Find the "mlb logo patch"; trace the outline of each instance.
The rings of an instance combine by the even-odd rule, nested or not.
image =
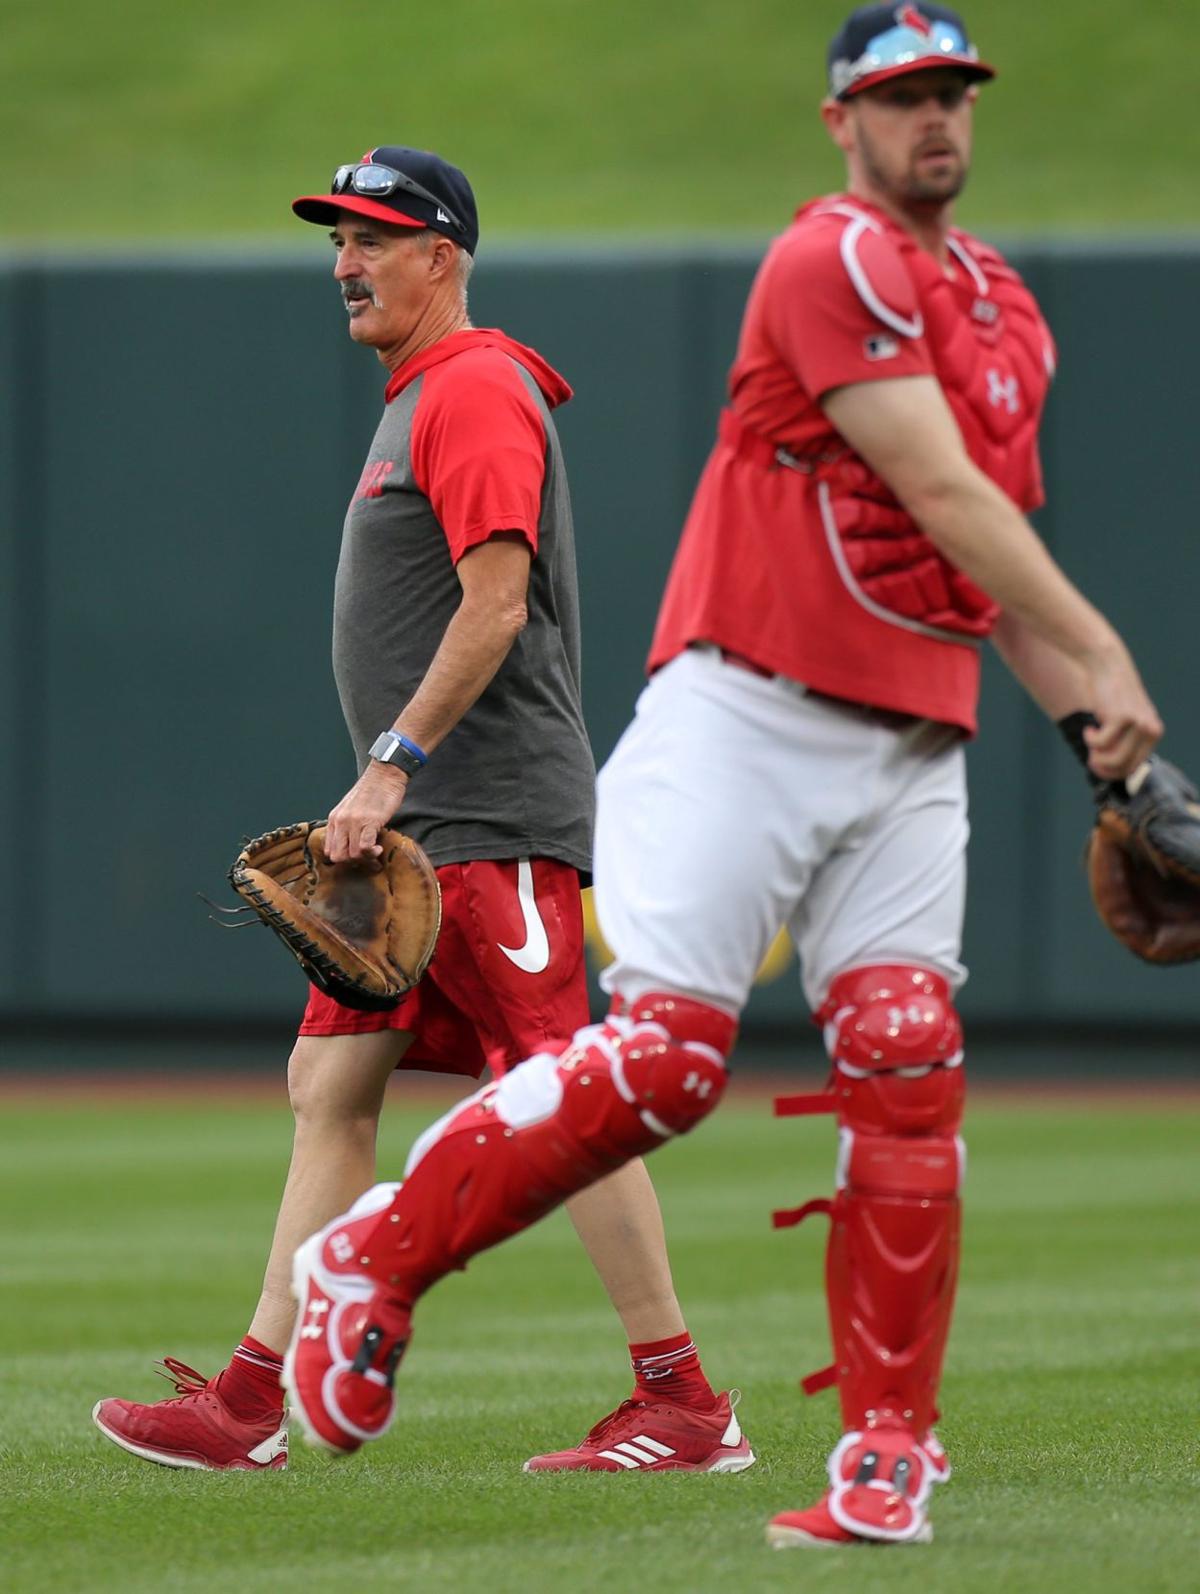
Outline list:
[[[864,339],[864,352],[867,359],[874,361],[885,360],[895,357],[899,352],[899,344],[895,338],[887,334],[874,334]]]

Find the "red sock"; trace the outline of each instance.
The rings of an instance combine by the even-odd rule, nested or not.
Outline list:
[[[283,1362],[282,1357],[248,1335],[236,1349],[229,1364],[216,1378],[216,1390],[233,1415],[243,1421],[258,1420],[282,1409],[283,1395],[280,1380]]]
[[[630,1344],[630,1356],[635,1378],[634,1398],[645,1402],[657,1401],[709,1410],[715,1402],[716,1397],[702,1369],[698,1353],[690,1335],[685,1332],[660,1341]]]

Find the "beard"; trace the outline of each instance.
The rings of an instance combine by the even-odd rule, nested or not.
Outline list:
[[[955,199],[965,187],[969,168],[961,153],[945,139],[930,141],[937,149],[946,151],[938,169],[930,169],[922,159],[926,152],[919,146],[912,154],[906,167],[898,172],[888,170],[876,150],[860,128],[858,142],[860,155],[871,183],[902,205],[942,205]]]
[[[941,172],[937,175],[923,171],[915,157],[902,181],[897,197],[918,203],[944,203],[956,198],[966,184],[967,170],[960,156],[946,157]]]

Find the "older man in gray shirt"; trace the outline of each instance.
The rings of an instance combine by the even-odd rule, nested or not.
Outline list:
[[[390,1013],[355,1012],[313,988],[288,1069],[296,1139],[260,1301],[231,1363],[210,1381],[174,1359],[165,1363],[181,1398],[150,1404],[104,1399],[93,1412],[102,1433],[130,1452],[163,1465],[223,1470],[286,1466],[287,1450],[279,1371],[297,1310],[288,1286],[295,1247],[374,1184],[376,1126],[388,1077],[399,1066],[495,1076],[588,1022],[579,877],[590,868],[594,769],[579,702],[579,619],[571,514],[563,461],[551,413],[571,390],[540,356],[497,331],[470,327],[465,292],[479,232],[474,197],[464,174],[435,155],[394,145],[337,170],[330,195],[304,196],[292,207],[304,219],[330,228],[351,338],[375,351],[390,373],[383,414],[345,520],[334,602],[334,670],[360,776],[330,814],[326,850],[335,862],[379,853],[379,830],[395,817],[429,854],[442,884],[443,926],[432,966],[419,986]],[[639,1161],[572,1200],[571,1215],[627,1330],[639,1386],[710,1417],[717,1406],[675,1301],[656,1198]]]

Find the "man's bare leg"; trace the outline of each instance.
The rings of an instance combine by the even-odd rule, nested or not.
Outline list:
[[[634,1376],[633,1407],[619,1406],[611,1418],[575,1446],[529,1458],[525,1470],[619,1470],[612,1447],[632,1435],[643,1441],[625,1456],[644,1455],[648,1435],[667,1448],[675,1465],[682,1456],[702,1471],[717,1460],[716,1470],[736,1471],[753,1463],[753,1453],[733,1423],[729,1401],[712,1390],[676,1297],[658,1199],[644,1162],[639,1157],[573,1196],[565,1204],[577,1232],[626,1331]]]
[[[371,1034],[298,1037],[288,1064],[288,1089],[295,1120],[293,1151],[276,1223],[260,1299],[247,1334],[278,1353],[286,1347],[294,1323],[296,1304],[291,1294],[291,1259],[296,1248],[306,1237],[347,1207],[375,1182],[377,1130],[387,1082],[412,1040],[408,1032],[389,1030]]]
[[[662,1341],[685,1333],[685,1324],[674,1289],[659,1202],[644,1162],[638,1158],[570,1199],[566,1204],[571,1220],[620,1318],[631,1344]]]

